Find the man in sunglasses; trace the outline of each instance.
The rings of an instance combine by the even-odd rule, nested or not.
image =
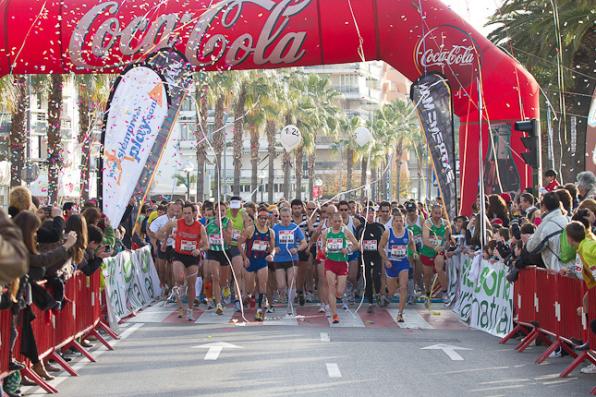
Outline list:
[[[355,299],[354,295],[356,291],[357,286],[360,258],[360,251],[350,249],[348,256],[349,267],[348,280],[349,282],[346,287],[346,293],[347,301],[342,299],[342,305],[344,310],[348,310],[348,303],[354,303]],[[357,231],[362,223],[358,218],[351,215],[348,201],[340,201],[338,207],[342,220],[343,224],[352,235],[357,235]]]

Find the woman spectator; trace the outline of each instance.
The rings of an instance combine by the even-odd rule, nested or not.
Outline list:
[[[572,198],[572,205],[573,209],[577,208],[577,207],[579,203],[577,186],[572,183],[568,183],[564,185],[563,184],[563,188],[567,190],[570,194]]]
[[[9,203],[8,212],[11,217],[15,216],[21,211],[28,210],[35,211],[30,191],[26,187],[18,186],[12,189],[9,194]]]
[[[55,378],[48,374],[43,363],[39,358],[37,348],[30,322],[35,319],[30,306],[32,302],[27,297],[31,296],[31,286],[29,283],[40,279],[48,268],[61,265],[69,259],[70,255],[69,250],[76,244],[77,238],[77,234],[73,232],[68,233],[65,243],[61,246],[45,253],[39,253],[37,247],[37,232],[41,224],[40,220],[36,215],[29,211],[21,211],[14,217],[14,222],[21,230],[23,237],[23,241],[28,251],[30,267],[29,275],[22,278],[19,293],[19,303],[14,306],[13,310],[14,316],[18,315],[20,309],[22,313],[22,324],[21,353],[31,361],[33,371],[45,380],[51,380]],[[11,337],[11,344],[16,340],[16,333],[13,338]]]
[[[499,224],[505,227],[509,227],[509,214],[507,205],[502,197],[496,194],[488,195],[488,200],[487,215],[491,223]]]
[[[580,172],[577,176],[577,189],[581,200],[592,199],[596,199],[596,176],[590,171]]]
[[[573,202],[571,194],[565,189],[558,189],[554,191],[557,195],[560,201],[562,206],[565,211],[567,216],[571,216],[573,209]]]

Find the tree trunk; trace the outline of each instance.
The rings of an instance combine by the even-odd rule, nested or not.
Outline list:
[[[78,105],[79,125],[79,133],[78,140],[81,147],[80,180],[80,194],[83,201],[89,200],[90,159],[90,152],[92,135],[91,132],[91,119],[90,115],[93,111],[91,102],[89,98],[88,87],[82,82],[79,86],[79,101]]]
[[[234,122],[233,145],[233,160],[234,170],[233,193],[236,197],[240,195],[240,182],[242,162],[242,149],[243,127],[244,122],[243,117],[245,109],[246,95],[246,85],[244,82],[241,86],[237,101],[236,101],[234,109]]]
[[[363,201],[365,197],[366,193],[367,176],[368,160],[368,159],[365,154],[362,155],[361,164],[361,186],[365,187],[361,190],[360,200]]]
[[[313,195],[314,181],[316,177],[315,174],[316,154],[316,150],[312,150],[314,151],[312,153],[308,155],[308,196],[310,200],[314,199]],[[340,183],[341,185],[341,181],[340,179]]]
[[[225,132],[224,129],[224,103],[225,99],[224,96],[219,96],[216,102],[214,126],[215,130],[213,137],[213,145],[215,153],[215,169],[214,178],[215,182],[213,190],[214,191],[213,195],[216,199],[220,198],[221,192],[221,183],[223,179],[221,164],[222,166],[222,154],[224,147]]]
[[[295,149],[295,164],[296,186],[296,198],[302,199],[302,186],[303,164],[303,146],[301,145]]]
[[[396,153],[397,175],[397,190],[396,197],[398,202],[400,202],[401,188],[401,169],[403,153],[403,139],[404,138],[400,139],[396,147]]]
[[[353,171],[354,161],[353,163],[354,152],[353,148],[352,148],[348,146],[346,151],[347,161],[347,173],[346,190],[349,191],[352,189],[352,183]],[[349,199],[354,196],[352,192],[350,192],[346,195],[346,199],[350,200]],[[340,188],[341,190],[341,186],[340,184]],[[340,183],[341,185],[341,180]]]
[[[268,188],[267,186],[268,202],[273,204],[274,198],[274,184],[275,180],[274,169],[274,161],[276,156],[275,145],[275,134],[277,129],[274,121],[268,120],[266,125],[266,129],[268,144]]]
[[[290,196],[290,175],[292,166],[290,153],[289,153],[285,150],[284,149],[283,159],[284,181],[284,186],[283,191],[285,200],[286,199],[290,199],[289,194]]]
[[[49,90],[48,103],[48,113],[47,117],[48,123],[48,197],[49,203],[57,203],[59,191],[59,174],[63,166],[61,134],[62,89],[63,83],[63,76],[60,74],[54,74],[50,75],[51,81]]]
[[[208,106],[207,101],[208,85],[204,83],[201,88],[197,85],[195,93],[199,106],[197,131],[194,133],[197,141],[196,151],[197,165],[197,183],[196,196],[197,201],[204,201],[205,199],[204,184],[205,180],[206,148],[206,143],[208,131]]]
[[[27,109],[29,108],[30,103],[27,86],[27,77],[19,75],[14,77],[14,83],[16,87],[15,110],[11,115],[10,144],[11,177],[10,186],[12,187],[21,185],[21,175],[25,160],[25,153],[28,134],[26,122]]]
[[[258,127],[254,125],[250,127],[250,141],[251,163],[251,199],[253,203],[257,202],[258,184],[258,165],[259,143],[259,134]]]

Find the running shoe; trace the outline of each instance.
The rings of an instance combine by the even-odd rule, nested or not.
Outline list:
[[[415,302],[415,296],[411,295],[409,295],[407,300],[407,304],[410,305],[414,304]]]
[[[333,316],[332,323],[335,324],[339,323],[340,321],[340,319],[338,315],[336,314],[334,315]]]
[[[596,365],[592,364],[589,365],[581,369],[580,372],[586,374],[595,374],[596,372]]]
[[[301,291],[299,292],[298,293],[298,299],[300,306],[304,306],[305,304],[305,297],[303,292]]]
[[[214,302],[211,300],[210,299],[207,303],[207,310],[212,310],[214,307]]]
[[[180,307],[177,309],[178,313],[178,318],[183,318],[183,317],[185,313],[185,312],[184,308]]]
[[[255,320],[260,322],[264,320],[263,312],[262,309],[258,309],[255,315]]]
[[[396,319],[398,323],[404,323],[403,313],[398,313],[397,317]]]
[[[291,316],[294,316],[295,314],[293,308],[293,306],[289,304],[288,303],[287,310],[287,314]]]
[[[367,309],[367,313],[369,314],[373,314],[374,312],[374,306],[376,305],[372,304],[369,304],[368,308]]]
[[[236,300],[235,303],[234,302],[236,312],[241,312],[241,305],[239,300]]]
[[[218,303],[216,309],[216,314],[219,315],[223,315],[224,311],[222,306],[221,303]]]
[[[382,301],[381,304],[382,307],[387,307],[390,303],[391,302],[390,299],[385,296],[382,296],[381,301]]]
[[[321,302],[318,312],[321,313],[325,313],[325,305],[322,303]]]
[[[330,310],[329,305],[325,305],[325,313],[327,318],[330,318],[331,317],[331,313]]]
[[[266,310],[266,313],[274,313],[274,307],[272,306],[268,306]]]
[[[229,287],[227,286],[222,289],[222,293],[224,300],[225,304],[229,304],[231,301],[231,292]]]
[[[194,302],[193,300],[193,304],[196,308],[197,307],[201,304],[200,303],[199,299],[195,298]]]
[[[306,294],[306,302],[311,303],[315,300],[313,292],[308,291]]]
[[[186,309],[186,316],[187,320],[191,322],[194,321],[193,314],[192,310],[190,309]]]
[[[341,301],[342,305],[342,309],[346,311],[349,310],[348,301],[344,298],[342,297]]]

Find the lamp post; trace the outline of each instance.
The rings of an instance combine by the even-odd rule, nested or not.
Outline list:
[[[184,170],[186,173],[186,183],[187,191],[186,200],[189,201],[190,201],[190,174],[194,171],[194,167],[193,165],[189,163],[184,169]]]
[[[259,172],[260,183],[261,187],[260,192],[260,202],[263,202],[264,200],[264,194],[265,186],[264,181],[267,175],[267,174],[264,169]]]

